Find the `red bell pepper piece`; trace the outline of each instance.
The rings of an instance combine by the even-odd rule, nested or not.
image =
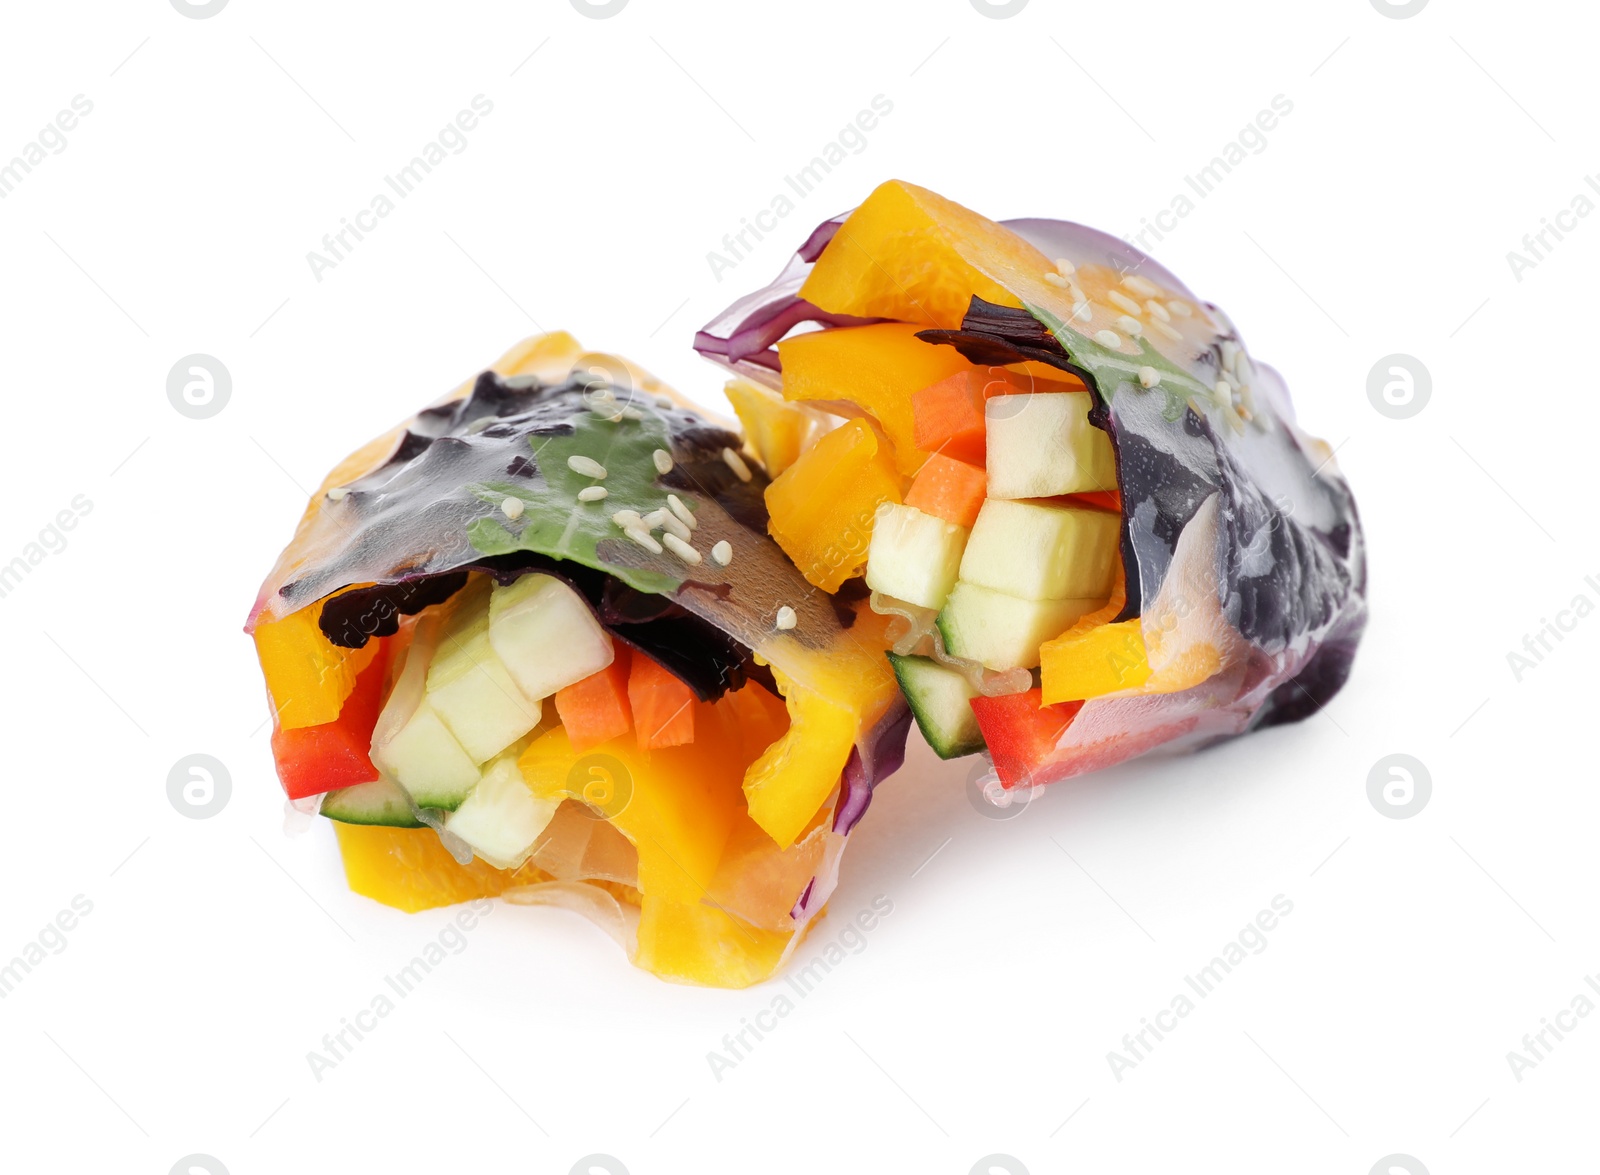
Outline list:
[[[321,725],[274,731],[271,742],[279,779],[290,799],[300,799],[378,779],[379,773],[369,759],[372,735],[381,709],[389,658],[386,644],[356,678],[355,685],[335,721]]]
[[[1035,688],[1022,693],[992,697],[976,696],[970,702],[1002,785],[1007,788],[1030,784],[1033,771],[1048,760],[1061,736],[1082,708],[1083,701],[1065,702],[1047,706],[1042,705],[1042,689]]]

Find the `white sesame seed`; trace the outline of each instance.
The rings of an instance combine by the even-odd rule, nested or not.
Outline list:
[[[597,461],[587,456],[581,455],[572,455],[567,460],[568,468],[581,475],[597,479],[604,479],[608,476],[606,468]]]
[[[1159,292],[1159,288],[1141,276],[1134,274],[1124,275],[1121,281],[1122,285],[1143,297],[1152,297]]]
[[[1160,333],[1170,339],[1176,341],[1182,341],[1184,336],[1173,327],[1158,319],[1152,322],[1151,326]]]
[[[676,406],[672,400],[664,396],[659,396],[654,400],[657,407],[663,409],[670,409]]]
[[[1069,287],[1071,283],[1067,277],[1059,273],[1051,271],[1047,271],[1043,275],[1044,280],[1048,283],[1058,287],[1065,288]]]
[[[589,486],[579,491],[577,495],[578,500],[584,502],[591,502],[605,499],[608,495],[608,490],[601,486]]]
[[[1152,367],[1144,366],[1139,369],[1137,374],[1141,385],[1147,389],[1154,387],[1160,382],[1160,373]]]
[[[675,494],[667,494],[667,505],[676,517],[692,530],[696,528],[698,524],[694,514]]]
[[[644,419],[643,415],[638,409],[630,407],[624,407],[617,415],[616,420],[626,419],[633,421],[641,421]]]
[[[1166,323],[1170,321],[1170,316],[1166,308],[1158,301],[1152,299],[1145,302],[1145,309],[1155,318]]]
[[[1122,340],[1115,332],[1105,329],[1096,332],[1093,337],[1100,344],[1109,348],[1120,348]]]
[[[521,374],[503,378],[502,385],[509,390],[529,390],[540,386],[541,381],[539,376],[534,374]]]
[[[1061,274],[1070,276],[1075,273],[1075,264],[1066,258],[1055,258],[1055,264],[1057,269]]]
[[[1127,315],[1122,315],[1115,322],[1128,336],[1136,338],[1140,336],[1143,329],[1142,325],[1138,320]]]
[[[662,540],[666,548],[685,562],[692,565],[702,563],[702,557],[696,549],[681,537],[673,533],[666,533]]]
[[[349,491],[346,487],[337,486],[329,489],[326,493],[326,497],[332,501],[338,501],[342,500],[348,495]]]
[[[776,614],[775,621],[776,628],[780,630],[791,630],[797,626],[797,614],[792,607],[785,605],[779,608]]]
[[[652,454],[652,459],[655,467],[659,474],[666,474],[672,470],[674,463],[672,456],[669,452],[663,449],[655,449]]]
[[[1116,290],[1107,291],[1107,298],[1117,307],[1136,317],[1142,313],[1142,308],[1139,303]]]
[[[659,525],[669,534],[675,536],[686,543],[692,536],[691,530],[672,513],[665,511],[657,511],[660,518]]]
[[[1089,304],[1085,301],[1080,301],[1073,307],[1073,319],[1080,321],[1089,321],[1092,316],[1092,311]]]
[[[711,558],[719,565],[725,567],[731,563],[733,556],[732,544],[726,540],[720,540],[711,548]]]
[[[636,526],[629,526],[624,528],[624,534],[637,544],[656,554],[663,554],[663,547],[650,533]]]
[[[522,499],[516,497],[508,496],[501,501],[500,510],[509,519],[514,520],[519,518],[523,515],[526,505]]]
[[[643,521],[638,512],[630,509],[624,509],[614,512],[611,516],[611,521],[622,530],[631,527],[643,527]]]
[[[752,473],[742,456],[729,447],[724,447],[721,454],[724,461],[742,482],[749,482],[752,478]]]
[[[1074,303],[1086,302],[1088,299],[1080,287],[1075,284],[1069,284],[1067,288],[1070,297]]]
[[[664,520],[669,516],[667,510],[662,507],[642,515],[641,524],[647,530],[661,529],[664,525]]]
[[[1185,302],[1178,300],[1169,300],[1166,304],[1168,310],[1173,314],[1182,317],[1190,317],[1192,314],[1192,309]]]
[[[1214,397],[1219,404],[1225,406],[1232,406],[1232,388],[1227,380],[1218,380],[1213,389]]]

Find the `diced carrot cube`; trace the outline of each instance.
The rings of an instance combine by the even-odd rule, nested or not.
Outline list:
[[[627,733],[632,727],[629,691],[630,675],[630,650],[619,641],[613,641],[615,657],[609,666],[556,693],[554,699],[556,710],[574,751],[580,753]]]
[[[913,394],[912,399],[915,445],[924,452],[937,453],[978,464],[985,460],[985,427],[983,387],[988,377],[986,371],[959,372]]]
[[[1032,371],[1015,372],[999,366],[958,372],[915,393],[911,396],[915,445],[920,449],[982,466],[985,460],[985,401],[996,395],[1083,390],[1082,382],[1068,372],[1054,372],[1052,379],[1036,378]]]
[[[648,656],[636,655],[633,660],[628,682],[628,695],[634,721],[638,746],[646,751],[693,743],[695,735],[694,710],[695,696],[688,686]]]
[[[936,453],[928,459],[913,481],[904,503],[960,527],[971,528],[985,499],[987,480],[985,467],[950,457],[943,453]]]

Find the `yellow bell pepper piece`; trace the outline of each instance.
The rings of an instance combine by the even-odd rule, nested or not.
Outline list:
[[[515,886],[550,880],[548,876],[529,863],[514,871],[499,870],[476,858],[468,865],[460,865],[443,846],[434,830],[333,823],[350,889],[384,904],[410,913],[499,894]]]
[[[914,393],[974,366],[953,347],[927,343],[914,337],[925,325],[894,322],[802,334],[777,343],[782,368],[784,397],[793,401],[851,401],[874,417],[892,442],[897,468],[907,476],[914,474],[929,457],[916,447],[911,397]]]
[[[822,438],[766,489],[765,500],[770,516],[769,529],[775,540],[811,584],[831,593],[865,566],[876,512],[881,502],[902,502],[902,481],[887,450],[868,422],[852,419]]]
[[[707,892],[735,817],[743,810],[743,760],[729,749],[738,747],[738,735],[725,711],[710,704],[696,703],[694,743],[646,752],[639,750],[632,733],[577,755],[564,729],[556,727],[530,744],[518,761],[525,780],[536,796],[547,799],[575,798],[592,801],[635,846],[639,857],[638,887],[644,895],[697,904]]]
[[[747,439],[770,477],[776,478],[798,459],[813,425],[813,414],[804,408],[786,402],[775,394],[746,380],[736,379],[726,383],[725,394],[733,406]]]
[[[1044,704],[1083,700],[1143,686],[1151,674],[1140,621],[1136,618],[1116,624],[1102,623],[1080,631],[1077,627],[1041,646],[1041,681]]]
[[[668,980],[739,989],[769,978],[779,964],[793,934],[755,928],[712,905],[646,896],[641,904],[636,964]]]
[[[336,722],[343,704],[354,688],[356,677],[372,660],[380,648],[378,640],[369,640],[363,649],[348,649],[333,645],[317,626],[323,604],[316,603],[277,620],[261,622],[253,633],[258,656],[280,729],[288,730]]]
[[[787,703],[790,722],[787,732],[753,763],[744,775],[743,788],[750,816],[782,849],[787,849],[805,832],[838,781],[859,732],[862,717],[856,709],[796,684],[774,665],[773,675]]]
[[[889,181],[879,186],[843,223],[802,286],[799,296],[830,312],[895,319],[925,328],[958,329],[974,295],[1003,306],[1020,307],[1021,303],[1006,287],[1015,286],[1005,268],[1040,274],[1054,270],[1054,263],[1010,230],[930,191],[899,181]]]

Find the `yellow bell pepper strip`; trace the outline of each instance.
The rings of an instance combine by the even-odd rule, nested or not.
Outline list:
[[[512,887],[550,880],[549,876],[529,863],[514,871],[500,870],[475,857],[467,866],[456,862],[432,828],[402,828],[334,823],[348,883],[352,891],[408,913],[496,895]]]
[[[850,402],[874,417],[891,442],[899,471],[908,476],[916,473],[929,455],[917,447],[912,398],[915,393],[958,374],[984,371],[971,365],[955,348],[930,344],[915,338],[919,325],[893,322],[801,334],[776,344],[782,366],[784,396],[791,401]]]
[[[1084,631],[1073,630],[1041,646],[1041,678],[1044,704],[1085,700],[1145,685],[1151,674],[1139,618],[1118,623],[1090,626]]]
[[[736,379],[726,383],[725,394],[733,406],[748,441],[770,477],[776,478],[798,459],[813,428],[816,415],[803,406],[787,402],[775,394],[746,380]]]
[[[355,688],[357,677],[376,655],[381,643],[369,640],[362,649],[348,649],[333,645],[317,626],[323,604],[317,603],[278,619],[258,624],[253,635],[260,663],[280,731],[325,725],[337,721],[343,704]]]
[[[769,514],[769,532],[810,584],[831,593],[865,567],[877,508],[884,502],[901,503],[903,483],[887,446],[867,422],[859,419],[848,422],[825,436],[768,486],[764,495]]]

